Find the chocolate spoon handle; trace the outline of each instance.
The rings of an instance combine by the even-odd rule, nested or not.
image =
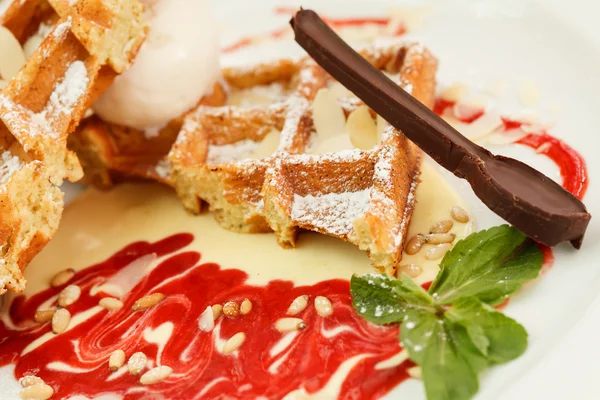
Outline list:
[[[401,131],[412,141],[441,165],[459,177],[467,179],[478,197],[494,212],[534,239],[548,246],[553,246],[564,241],[571,241],[575,247],[579,248],[591,216],[581,201],[550,179],[527,165],[513,159],[497,156],[466,138],[429,109],[398,86],[352,49],[320,19],[314,11],[302,9],[295,14],[290,23],[295,33],[295,39],[319,65],[393,126]]]

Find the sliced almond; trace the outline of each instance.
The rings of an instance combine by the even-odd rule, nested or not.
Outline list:
[[[379,144],[382,140],[385,130],[389,125],[389,123],[382,117],[378,115],[377,115],[376,119],[377,131],[377,141]]]
[[[458,102],[465,97],[468,92],[468,86],[464,83],[456,83],[452,85],[447,87],[440,91],[439,95],[442,99],[453,102]]]
[[[477,140],[489,135],[494,132],[503,125],[502,119],[498,113],[493,111],[488,111],[472,123],[465,126],[460,132],[464,135],[472,140]]]
[[[480,98],[473,99],[465,100],[455,103],[452,109],[453,114],[456,118],[462,121],[467,121],[471,120],[476,116],[484,112],[488,104],[487,100]]]
[[[209,332],[213,330],[215,325],[214,321],[215,321],[213,310],[213,307],[210,306],[209,305],[201,315],[198,322],[199,329],[205,332]]]
[[[258,148],[249,157],[255,159],[259,158],[263,158],[271,156],[278,148],[280,141],[280,133],[277,129],[272,129],[262,140],[259,144]]]
[[[335,96],[332,92],[325,88],[321,88],[317,93],[313,102],[313,122],[317,134],[318,140],[324,140],[335,136],[344,134],[346,121],[344,113]]]
[[[343,150],[347,150],[354,149],[355,147],[350,140],[350,136],[346,134],[342,134],[323,140],[319,140],[315,146],[310,149],[310,153],[315,154],[323,154],[342,151]]]
[[[346,130],[350,136],[350,140],[355,147],[364,150],[369,150],[376,146],[378,142],[377,127],[375,121],[372,117],[367,106],[361,105],[349,114],[346,126]]]
[[[354,94],[340,83],[336,81],[331,83],[328,86],[328,90],[333,94],[335,98],[340,99],[356,97]]]
[[[10,31],[5,26],[0,26],[0,53],[2,56],[0,59],[0,78],[8,81],[17,75],[17,74],[26,61],[25,55],[19,42]]]
[[[505,145],[514,143],[520,140],[529,135],[529,134],[521,129],[512,129],[508,131],[497,131],[489,135],[486,139],[486,143],[494,145]]]

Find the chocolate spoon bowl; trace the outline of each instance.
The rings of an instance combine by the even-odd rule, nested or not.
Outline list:
[[[295,34],[295,39],[320,66],[393,126],[403,132],[406,136],[439,164],[460,178],[466,179],[479,199],[495,213],[538,242],[548,246],[553,246],[569,240],[575,248],[579,249],[591,217],[583,203],[577,198],[551,179],[526,164],[511,158],[496,155],[469,140],[429,109],[397,85],[358,54],[324,23],[316,13],[310,10],[299,10],[290,22]]]

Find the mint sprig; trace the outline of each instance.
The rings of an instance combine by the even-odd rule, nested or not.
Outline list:
[[[491,365],[508,362],[520,356],[527,348],[527,334],[523,326],[492,307],[503,302],[520,288],[524,282],[538,276],[543,260],[543,256],[537,245],[516,229],[507,225],[503,225],[475,233],[456,243],[452,251],[448,252],[440,264],[440,272],[427,292],[405,275],[397,280],[386,275],[371,274],[363,276],[353,276],[351,280],[351,291],[356,312],[369,321],[378,324],[401,323],[400,340],[414,362],[420,365],[428,400],[464,400],[472,398],[478,390],[478,374]]]

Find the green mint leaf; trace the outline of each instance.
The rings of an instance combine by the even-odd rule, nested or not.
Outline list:
[[[464,342],[470,343],[465,331],[461,326],[450,323],[443,318],[433,314],[411,310],[401,328],[401,336],[403,345],[409,352],[411,359],[421,365],[423,379],[428,400],[468,400],[478,391],[478,384],[477,371],[485,367],[486,363],[473,346],[467,347],[471,350],[470,355],[464,346]],[[472,365],[477,363],[473,360],[481,361],[482,365],[478,365],[477,370]]]
[[[411,309],[434,311],[432,298],[427,292],[405,275],[400,279],[395,279],[383,274],[369,274],[362,276],[352,275],[350,288],[353,299],[353,306],[357,313],[367,320],[377,324],[400,323],[407,311]]]
[[[428,400],[467,400],[473,397],[478,389],[478,374],[491,365],[510,361],[521,355],[527,348],[527,333],[520,324],[491,307],[500,303],[519,289],[525,281],[537,277],[543,261],[543,255],[536,245],[515,228],[505,225],[472,234],[456,244],[453,250],[447,253],[440,265],[440,272],[427,292],[406,276],[396,279],[383,275],[352,276],[351,289],[355,310],[366,319],[377,324],[401,323],[400,340],[414,362],[420,365]]]
[[[470,339],[480,352],[492,363],[502,363],[510,361],[522,355],[527,347],[527,333],[523,326],[500,312],[474,298],[464,298],[456,301],[449,310],[445,312],[445,317],[454,323],[461,325],[465,328]],[[484,341],[487,342],[484,352],[481,345]]]
[[[513,227],[503,225],[475,233],[456,243],[455,247],[445,255],[440,265],[440,271],[430,288],[429,292],[438,304],[451,304],[460,298],[473,296],[485,303],[496,305],[501,303],[520,288],[523,282],[537,277],[543,261],[543,254],[535,244],[522,233]]]

